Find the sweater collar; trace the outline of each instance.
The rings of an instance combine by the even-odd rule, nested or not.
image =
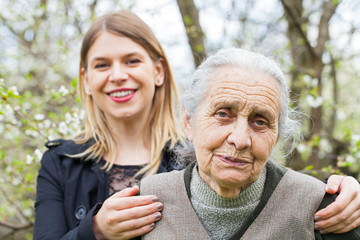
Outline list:
[[[234,198],[227,198],[220,196],[206,183],[202,180],[198,172],[198,166],[195,166],[192,171],[192,178],[190,183],[190,187],[192,198],[195,198],[199,201],[206,205],[221,208],[230,208],[234,207],[243,206],[249,203],[254,202],[259,200],[264,189],[265,182],[266,176],[266,167],[264,167],[258,178],[244,190],[239,193],[239,195]]]

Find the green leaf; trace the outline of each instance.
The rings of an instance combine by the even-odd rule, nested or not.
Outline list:
[[[184,21],[185,25],[189,26],[193,24],[192,21],[192,19],[187,15],[185,16],[184,17]]]
[[[74,89],[78,88],[77,87],[77,77],[74,77],[71,83],[71,85],[73,88]]]
[[[307,170],[312,170],[313,169],[313,165],[309,165],[304,169]]]

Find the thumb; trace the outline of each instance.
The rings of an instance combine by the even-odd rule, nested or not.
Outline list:
[[[130,188],[126,188],[114,194],[114,196],[119,197],[126,197],[135,196],[139,191],[139,187],[136,185],[134,185],[134,186]]]
[[[325,189],[327,193],[332,194],[336,193],[339,190],[342,180],[343,182],[344,176],[338,175],[331,175],[328,180]]]

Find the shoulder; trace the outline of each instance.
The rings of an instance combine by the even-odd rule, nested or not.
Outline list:
[[[292,185],[297,187],[302,186],[315,188],[320,189],[325,195],[325,184],[321,181],[309,175],[305,174],[289,169],[287,172],[286,177],[287,182]]]
[[[44,144],[48,149],[47,151],[55,154],[62,155],[75,155],[83,152],[91,145],[92,141],[89,141],[83,144],[78,144],[71,140],[59,139],[55,139],[57,140],[50,141]]]
[[[179,177],[183,177],[184,173],[184,170],[180,170],[180,171],[175,170],[175,171],[161,173],[149,176],[146,177],[141,180],[141,184],[143,184],[145,182],[153,183],[156,182],[171,182],[179,178]]]
[[[304,194],[308,194],[317,193],[322,197],[325,193],[325,184],[319,180],[313,177],[293,170],[282,166],[276,163],[272,162],[267,162],[267,181],[279,182],[275,187],[279,187],[283,189],[296,189]]]
[[[183,185],[184,179],[184,170],[179,171],[175,170],[170,172],[162,173],[149,176],[146,177],[141,180],[139,184],[140,186],[140,191],[141,195],[152,194],[166,193],[173,192],[169,190],[174,188],[175,193],[178,185]],[[166,189],[166,191],[162,190]]]
[[[81,168],[88,165],[90,166],[90,162],[86,161],[87,162],[83,161],[82,162],[83,158],[72,157],[72,156],[83,152],[90,146],[89,143],[82,144],[78,144],[71,140],[59,139],[47,142],[45,145],[48,149],[43,155],[41,162],[42,169],[48,169],[52,171],[59,171],[59,169],[68,169],[73,168],[77,166]]]

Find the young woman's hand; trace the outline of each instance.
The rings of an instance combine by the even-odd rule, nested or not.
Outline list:
[[[347,232],[359,226],[360,226],[360,187],[359,183],[355,178],[351,177],[346,177],[338,175],[332,175],[328,180],[326,187],[326,191],[331,194],[339,192],[339,194],[334,202],[325,208],[315,213],[315,229],[319,229],[321,233],[327,233],[331,232],[336,233],[342,233]]]
[[[93,229],[96,239],[130,239],[144,234],[152,230],[155,226],[155,222],[161,218],[161,214],[160,212],[163,208],[163,204],[159,202],[157,197],[153,195],[141,196],[135,196],[139,190],[138,186],[133,186],[135,187],[125,189],[114,194],[105,201],[99,211],[93,218]]]

